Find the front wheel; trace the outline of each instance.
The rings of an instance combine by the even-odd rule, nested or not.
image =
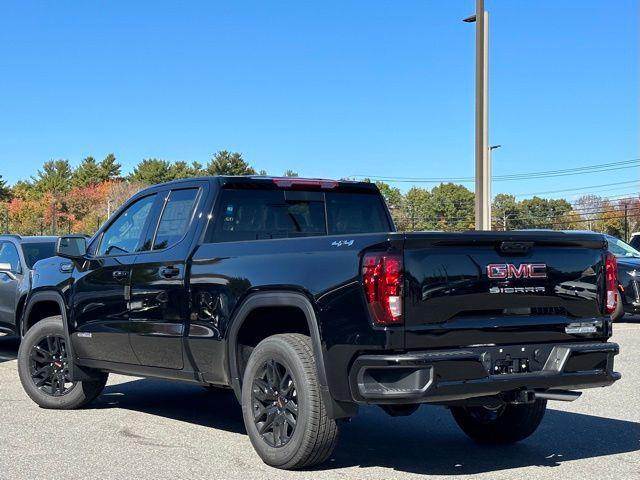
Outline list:
[[[331,455],[337,442],[338,430],[335,420],[328,417],[321,395],[310,337],[298,334],[282,334],[270,337],[260,342],[251,354],[244,375],[242,393],[242,407],[245,426],[253,447],[266,464],[283,469],[297,469],[309,467],[322,463]]]
[[[20,345],[18,353],[18,371],[21,383],[25,391],[33,401],[43,408],[58,409],[73,409],[82,407],[96,398],[102,391],[107,381],[108,374],[96,372],[96,380],[71,382],[69,372],[70,360],[68,350],[67,341],[61,316],[52,316],[40,321],[27,331]]]
[[[451,411],[455,420],[462,430],[471,438],[478,443],[498,444],[514,443],[523,440],[533,434],[539,426],[546,411],[546,400],[538,399],[532,404],[506,404],[496,408],[490,408],[481,406],[467,407],[452,407]]]

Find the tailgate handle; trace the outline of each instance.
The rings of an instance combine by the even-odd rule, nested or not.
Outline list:
[[[503,241],[500,245],[499,249],[503,253],[519,254],[528,252],[534,244],[534,242],[516,241]]]

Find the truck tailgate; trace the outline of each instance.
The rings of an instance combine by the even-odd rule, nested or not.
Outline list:
[[[423,233],[406,234],[404,243],[405,297],[405,346],[410,349],[425,348],[442,348],[490,344],[538,343],[579,340],[608,336],[606,322],[593,333],[581,333],[567,327],[571,324],[602,319],[604,287],[603,267],[606,242],[599,234],[530,231],[509,233],[475,232],[457,234]]]

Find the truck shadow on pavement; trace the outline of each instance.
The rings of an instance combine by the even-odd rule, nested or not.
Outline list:
[[[350,422],[343,425],[338,447],[329,461],[320,466],[318,470],[355,467],[386,467],[401,472],[437,475],[465,475],[532,466],[554,467],[564,462],[632,452],[640,450],[640,423],[556,410],[551,405],[539,430],[527,440],[518,444],[499,447],[479,446],[469,440],[458,428],[448,411],[442,407],[423,406],[410,417],[391,418],[377,407],[362,408],[359,415]],[[103,395],[88,408],[122,408],[237,433],[245,433],[241,410],[232,393],[211,393],[197,386],[146,379],[107,386]]]
[[[19,342],[18,337],[12,336],[4,336],[0,334],[0,363],[8,361],[15,360],[17,356],[19,346]]]

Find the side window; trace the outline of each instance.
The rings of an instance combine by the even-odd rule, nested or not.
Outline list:
[[[118,217],[108,228],[102,236],[102,240],[98,249],[97,256],[104,256],[135,252],[142,246],[140,245],[146,226],[146,222],[155,200],[156,194],[141,198],[132,204],[118,216]]]
[[[153,246],[154,250],[166,248],[178,242],[184,235],[187,229],[194,207],[198,189],[190,189],[172,190],[166,202],[158,227]]]
[[[207,237],[209,241],[218,242],[283,238],[326,235],[326,226],[323,200],[303,195],[286,197],[284,191],[270,190],[224,190],[218,205],[214,233]]]
[[[19,255],[15,245],[9,242],[0,242],[0,263],[3,263],[11,265],[11,272],[21,272]]]
[[[381,197],[374,194],[357,194],[330,192],[326,194],[326,201],[329,231],[329,235],[342,234],[354,234],[390,231],[391,227],[387,218]]]

